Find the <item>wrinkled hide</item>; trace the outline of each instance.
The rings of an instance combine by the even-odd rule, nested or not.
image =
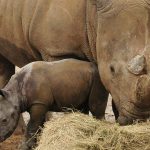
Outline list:
[[[133,122],[134,119],[144,119],[150,117],[150,103],[149,94],[150,92],[149,87],[150,65],[150,61],[149,57],[150,53],[149,49],[150,43],[150,33],[149,35],[150,27],[150,8],[148,4],[149,0],[146,1],[142,0],[130,0],[126,1],[120,0],[109,1],[99,0],[98,11],[98,22],[97,53],[100,75],[105,86],[110,92],[114,100],[120,116],[118,120],[121,124],[127,124]]]
[[[86,14],[86,0],[63,0],[59,1],[53,0],[33,0],[29,1],[19,0],[10,1],[12,0],[4,1],[1,0],[0,11],[0,54],[4,56],[12,63],[16,65],[21,67],[30,62],[38,60],[52,61],[67,58],[74,58],[86,60],[94,60],[90,47],[93,47],[93,45],[90,41],[90,46],[87,39]],[[93,29],[88,32],[91,40],[94,38]],[[87,11],[91,11],[91,6]],[[92,25],[90,16],[89,15],[90,20],[89,21]],[[95,10],[91,13],[94,14]],[[95,51],[95,49],[92,50]]]

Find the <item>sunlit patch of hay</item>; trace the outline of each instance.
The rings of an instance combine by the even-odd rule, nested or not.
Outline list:
[[[39,146],[34,150],[150,150],[150,123],[148,122],[124,127],[121,127],[117,124],[113,124],[105,121],[100,121],[86,115],[78,113],[71,113],[73,114],[68,114],[63,117],[55,119],[56,120],[46,122],[45,125],[44,129],[42,132],[38,142]]]

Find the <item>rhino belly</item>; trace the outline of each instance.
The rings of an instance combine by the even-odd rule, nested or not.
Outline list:
[[[12,42],[11,42],[8,40],[1,38],[0,39],[0,54],[2,55],[13,64],[19,67],[21,67],[29,63],[34,61],[41,60],[41,58],[39,57],[35,57],[32,53],[28,53],[30,52],[25,48],[23,48],[16,46],[16,44]]]

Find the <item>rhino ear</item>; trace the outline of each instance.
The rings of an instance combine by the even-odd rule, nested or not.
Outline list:
[[[0,95],[4,97],[4,94],[2,90],[0,90]]]

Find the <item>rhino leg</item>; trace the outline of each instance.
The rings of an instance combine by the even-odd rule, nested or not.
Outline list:
[[[27,126],[25,137],[25,139],[20,148],[22,150],[29,150],[33,148],[34,146],[35,148],[36,142],[36,134],[40,132],[40,127],[43,127],[43,125],[45,121],[46,114],[48,111],[47,107],[45,105],[39,104],[36,104],[32,105],[32,106],[29,112],[30,114],[30,120]]]
[[[119,113],[117,109],[113,99],[112,100],[112,109],[115,116],[115,120],[117,120],[119,116]]]
[[[89,107],[90,111],[94,117],[95,116],[98,119],[103,119],[105,115],[106,105],[107,105],[108,97],[109,93],[108,93],[103,85],[99,79],[99,76],[95,76],[97,77],[94,77],[94,79],[91,91],[89,98]]]
[[[0,56],[0,89],[4,87],[7,83],[11,77],[15,72],[15,66],[6,59],[1,55]]]

